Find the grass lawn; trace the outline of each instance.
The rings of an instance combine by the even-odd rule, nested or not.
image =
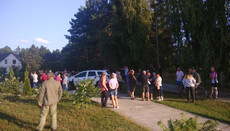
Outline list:
[[[126,131],[131,131],[135,130],[142,131],[148,130],[146,128],[142,127],[122,116],[114,112],[109,109],[105,109],[101,108],[98,104],[94,103],[92,107],[88,108],[81,109],[77,109],[73,107],[71,102],[66,100],[62,100],[58,105],[58,130],[70,130],[74,131],[79,130],[87,130],[105,131],[110,130],[115,131],[113,130]],[[22,97],[17,96],[0,94],[0,130],[36,130],[37,125],[38,125],[40,109],[37,105],[36,98]],[[47,118],[46,125],[44,130],[51,130],[49,125],[50,121],[49,115]]]
[[[165,95],[164,101],[158,101],[154,100],[154,102],[160,103],[165,105],[183,110],[189,112],[199,115],[207,117],[230,124],[230,103],[227,103],[215,100],[208,99],[206,100],[198,100],[194,103],[187,103],[186,104],[187,100],[184,96],[183,98],[178,97],[178,95],[174,93],[164,92],[164,97]]]

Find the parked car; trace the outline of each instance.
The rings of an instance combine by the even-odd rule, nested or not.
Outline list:
[[[109,75],[107,70],[88,70],[80,72],[75,75],[71,76],[69,79],[69,83],[71,83],[75,85],[76,86],[79,82],[79,80],[86,81],[87,79],[91,79],[91,80],[95,79],[94,83],[97,85],[98,85],[98,80],[99,82],[100,76],[103,74],[101,73],[106,73],[107,77],[107,79]]]

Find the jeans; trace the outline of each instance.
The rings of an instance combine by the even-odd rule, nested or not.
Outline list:
[[[63,88],[62,86],[63,90],[68,90],[68,88],[66,84],[63,84]]]
[[[187,100],[190,101],[191,96],[194,103],[195,101],[195,87],[186,87],[187,95]]]
[[[108,91],[102,91],[101,95],[101,99],[102,107],[106,107],[107,106],[107,102],[109,95]]]
[[[50,113],[51,117],[51,126],[52,130],[56,130],[57,128],[57,104],[52,104],[54,105],[46,106],[45,105],[41,108],[40,115],[39,126],[36,128],[40,131],[42,131],[45,125],[47,115],[49,111],[50,108],[51,112],[51,115]]]
[[[162,85],[160,89],[161,91],[161,95],[163,98],[163,89]]]
[[[111,96],[117,96],[118,92],[117,94],[117,90],[111,90],[110,93]]]
[[[38,84],[38,82],[33,82],[33,88],[36,88]]]

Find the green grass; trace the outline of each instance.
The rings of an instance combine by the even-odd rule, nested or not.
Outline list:
[[[183,110],[189,112],[199,115],[207,117],[230,124],[230,103],[227,103],[215,100],[208,99],[206,100],[198,100],[194,103],[187,103],[187,99],[184,97],[182,98],[178,97],[178,95],[174,93],[164,92],[164,97],[165,95],[164,101],[155,101],[154,99],[154,102],[160,103],[168,106]]]
[[[101,108],[98,104],[94,103],[91,107],[87,108],[78,109],[73,107],[71,102],[66,100],[62,100],[58,105],[58,130],[74,130],[72,131],[81,130],[86,131],[90,130],[103,131],[111,130],[124,131],[131,131],[135,130],[142,131],[149,130],[141,126],[114,112],[109,109],[105,108]],[[21,97],[10,95],[6,95],[0,94],[0,130],[36,130],[37,125],[38,125],[40,109],[37,105],[36,98],[26,97]],[[47,118],[46,125],[44,130],[49,130],[51,129],[49,125],[50,121],[49,115]]]

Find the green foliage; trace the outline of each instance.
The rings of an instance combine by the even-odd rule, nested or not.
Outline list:
[[[219,123],[215,121],[209,120],[208,119],[205,123],[201,123],[199,122],[199,118],[198,116],[190,118],[189,119],[185,113],[181,113],[181,118],[179,121],[178,119],[174,121],[170,119],[169,121],[168,119],[168,127],[164,125],[165,124],[161,121],[158,121],[157,125],[158,124],[162,130],[163,131],[218,131],[217,127]]]
[[[23,82],[21,82],[15,77],[14,77],[11,79],[5,78],[5,81],[1,83],[0,84],[0,92],[6,93],[17,94],[22,94],[23,86]]]
[[[24,74],[24,82],[23,93],[24,95],[28,95],[28,96],[32,95],[32,91],[29,78],[28,74],[29,74],[27,70],[27,68]]]
[[[5,80],[6,74],[7,73],[6,68],[0,68],[0,82],[1,82]]]
[[[70,99],[71,95],[67,92],[69,91],[64,90],[63,93],[62,98],[65,99]]]
[[[6,46],[0,49],[0,54],[5,53],[12,53],[13,52],[9,46]]]
[[[9,76],[10,79],[13,79],[14,75],[14,73],[13,68],[11,68]]]
[[[75,93],[71,95],[71,101],[72,99],[74,106],[75,104],[77,108],[79,108],[84,107],[92,103],[91,98],[94,97],[99,96],[101,90],[99,88],[95,87],[94,80],[86,79],[88,80],[84,81],[79,80],[79,83],[77,87],[76,86],[76,91]]]

